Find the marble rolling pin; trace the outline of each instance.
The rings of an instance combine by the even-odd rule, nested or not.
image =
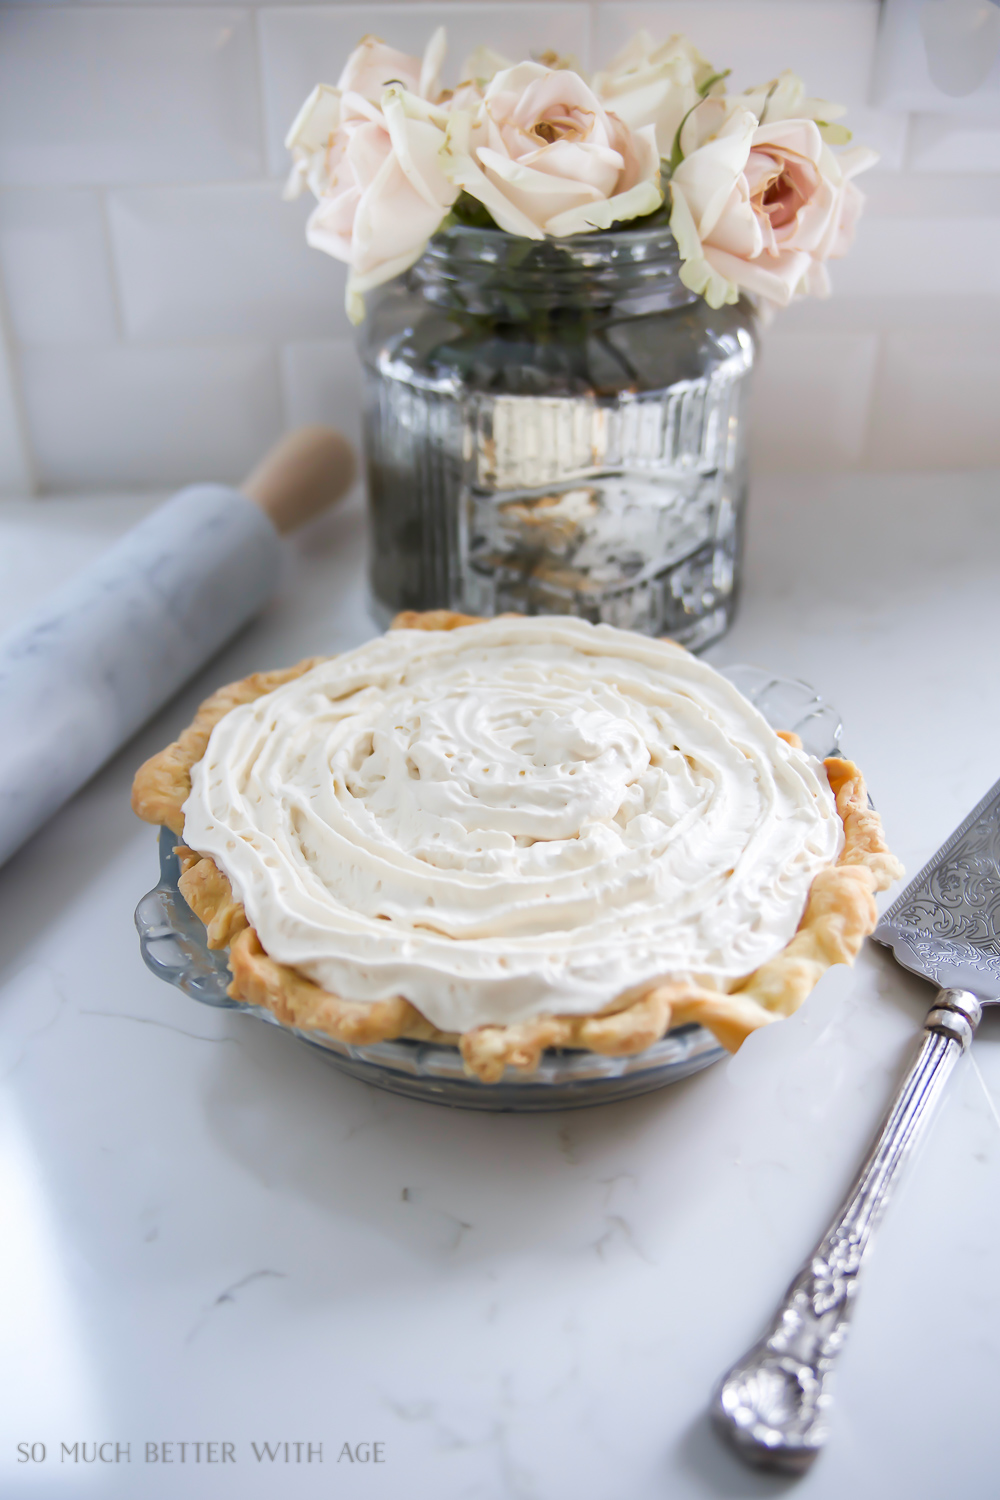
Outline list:
[[[281,561],[280,535],[311,519],[350,488],[355,472],[354,454],[346,438],[326,427],[298,429],[277,445],[238,490],[212,483],[185,488],[144,520],[100,558],[46,600],[35,613],[0,642],[0,864],[37,829],[190,677],[274,595]]]

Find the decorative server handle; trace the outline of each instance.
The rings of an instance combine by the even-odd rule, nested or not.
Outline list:
[[[905,1161],[923,1130],[955,1064],[971,1042],[981,1016],[980,1002],[966,990],[941,990],[927,1018],[916,1058],[899,1089],[882,1127],[838,1215],[791,1284],[766,1334],[722,1379],[713,1402],[712,1419],[742,1457],[754,1465],[790,1472],[804,1472],[827,1441],[832,1370],[847,1336],[860,1269],[874,1231]]]

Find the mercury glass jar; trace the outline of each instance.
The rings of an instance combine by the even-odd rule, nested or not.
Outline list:
[[[381,618],[405,609],[450,608],[473,614],[569,613],[701,647],[721,635],[731,621],[737,594],[746,475],[743,409],[754,356],[753,316],[746,301],[714,311],[680,282],[678,249],[665,223],[657,226],[538,242],[461,224],[438,233],[413,269],[372,296],[359,339],[365,372],[365,421],[372,593]]]

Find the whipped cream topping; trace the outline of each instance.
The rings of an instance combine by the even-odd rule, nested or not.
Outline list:
[[[798,926],[812,879],[843,847],[843,831],[821,763],[786,744],[728,681],[682,647],[566,617],[515,617],[439,632],[394,630],[227,714],[214,729],[185,806],[185,841],[223,868],[267,952],[343,998],[364,1001],[404,995],[443,1031],[520,1020],[539,1013],[592,1014],[625,990],[662,976],[693,976],[725,989],[781,950]]]

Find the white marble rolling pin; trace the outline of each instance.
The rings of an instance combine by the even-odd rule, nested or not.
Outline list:
[[[328,427],[300,428],[282,441],[238,489],[205,483],[184,489],[150,515],[93,564],[48,598],[38,611],[0,641],[0,864],[7,859],[192,675],[273,596],[282,554],[279,536],[310,519],[350,488],[355,472],[354,454],[347,440]]]

